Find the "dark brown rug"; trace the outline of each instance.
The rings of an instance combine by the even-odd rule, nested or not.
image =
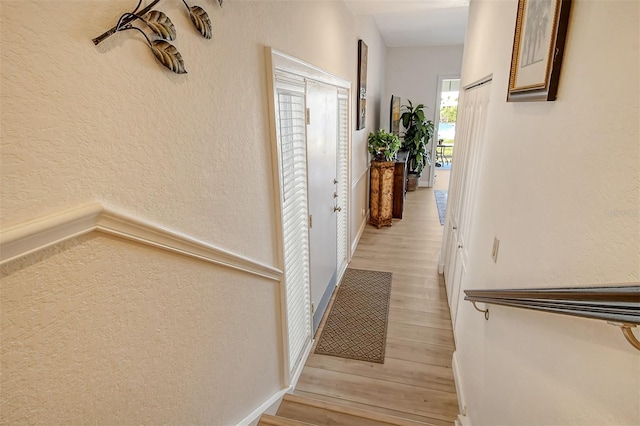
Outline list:
[[[343,278],[315,349],[315,354],[320,354],[378,363],[384,363],[392,273],[386,272],[352,269],[347,269]]]

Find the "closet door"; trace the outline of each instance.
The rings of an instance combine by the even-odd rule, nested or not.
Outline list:
[[[485,125],[491,85],[491,80],[465,90],[462,102],[463,107],[460,113],[459,128],[456,140],[456,160],[450,184],[448,215],[446,226],[447,241],[445,256],[445,280],[453,325],[455,331],[455,326],[460,295],[468,261],[468,245],[472,227],[479,170],[482,158]]]

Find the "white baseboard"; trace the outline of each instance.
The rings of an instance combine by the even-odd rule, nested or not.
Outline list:
[[[459,409],[459,415],[456,424],[458,424],[458,419],[460,419],[460,424],[464,426],[470,425],[467,415],[467,408],[466,399],[464,394],[463,379],[461,373],[458,356],[457,352],[454,352],[452,358],[452,367],[454,379],[458,401]]]
[[[472,426],[472,424],[470,421],[469,417],[460,415],[459,414],[454,423],[455,426]]]
[[[279,400],[283,398],[285,394],[289,391],[288,387],[277,392],[273,395],[246,417],[237,424],[239,426],[248,426],[257,422],[262,414]]]
[[[363,219],[358,232],[355,239],[354,240],[351,247],[351,257],[354,254],[360,239],[368,222],[366,218],[369,216],[370,211],[368,210],[366,214]]]
[[[295,372],[291,376],[291,385],[277,392],[271,397],[240,422],[239,421],[238,426],[247,426],[256,424],[262,414],[266,412],[269,414],[275,414],[279,405],[281,399],[284,398],[285,394],[291,392],[296,386],[304,367],[304,366],[313,346],[314,341],[312,339],[305,349],[303,355]],[[275,407],[275,410],[271,409],[272,407]],[[268,410],[273,412],[268,412]]]
[[[313,338],[308,344],[304,351],[301,359],[296,369],[293,373],[290,378],[290,384],[289,389],[291,390],[295,389],[298,381],[303,370],[314,343]]]

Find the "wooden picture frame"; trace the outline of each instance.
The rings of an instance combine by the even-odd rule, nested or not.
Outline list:
[[[557,91],[571,5],[571,0],[519,0],[511,63],[507,101],[515,102],[526,101],[552,101],[556,100]]]
[[[367,62],[368,48],[363,40],[358,40],[358,88],[357,111],[357,123],[356,130],[360,130],[365,128],[366,118],[366,104],[367,98],[366,94],[367,82]]]

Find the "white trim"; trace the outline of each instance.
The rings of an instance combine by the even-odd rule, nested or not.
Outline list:
[[[351,245],[350,258],[352,257],[356,250],[357,246],[366,226],[370,211],[368,208],[364,217],[363,217],[356,236],[354,240]],[[363,171],[352,185],[352,193],[360,183],[365,176],[367,176],[370,169],[370,166]]]
[[[366,176],[369,171],[370,167],[367,167],[352,184],[352,190],[355,190],[358,185],[359,185],[361,180]]]
[[[247,426],[258,420],[261,415],[273,405],[284,397],[285,394],[293,390],[294,390],[301,375],[312,348],[315,341],[311,339],[304,351],[301,359],[296,370],[289,377],[291,382],[289,386],[277,392],[273,395],[244,419],[238,423],[238,426]]]
[[[277,128],[276,111],[275,106],[277,102],[277,95],[275,86],[276,74],[270,47],[265,47],[265,52],[267,76],[268,103],[271,147],[273,187],[278,189],[275,193],[273,206],[274,210],[274,227],[278,238],[276,238],[278,265],[281,270],[284,271],[284,248],[282,222],[282,198],[280,180],[279,150],[277,138]],[[282,354],[283,382],[287,387],[290,383],[289,348],[287,311],[286,288],[286,284],[283,276],[279,287],[280,297],[280,321]]]
[[[440,116],[440,106],[442,98],[442,86],[444,80],[451,80],[455,79],[459,80],[461,85],[462,82],[460,74],[446,74],[437,76],[437,94],[436,103],[434,107],[434,133],[430,152],[431,164],[426,186],[429,187],[433,187],[435,183],[435,176],[436,148],[437,142],[439,138],[438,131]],[[461,88],[458,93],[462,93]],[[459,99],[460,101],[460,94]]]
[[[489,82],[492,81],[493,74],[492,73],[480,79],[473,82],[462,87],[462,89],[466,91]]]
[[[307,360],[310,354],[315,340],[311,339],[304,350],[301,358],[296,369],[290,376],[291,381],[290,382],[290,389],[295,389],[295,388],[303,370]]]
[[[282,271],[270,266],[223,249],[184,234],[163,227],[143,219],[134,217],[98,202],[94,202],[36,219],[30,220],[4,230],[0,233],[0,265],[67,240],[95,231],[120,237],[204,261],[249,273],[276,281],[282,281]]]
[[[342,78],[327,72],[320,68],[307,63],[301,60],[269,47],[266,47],[266,54],[271,57],[271,64],[272,69],[281,70],[304,77],[306,79],[313,80],[346,89],[350,91],[351,87],[351,82]]]
[[[358,232],[355,239],[354,240],[351,247],[351,250],[352,256],[355,252],[358,244],[367,224],[367,218],[369,214],[369,210],[367,210],[367,213],[363,219]]]
[[[465,421],[461,421],[462,424],[469,424],[467,420],[468,420],[467,411],[466,400],[463,389],[462,377],[460,369],[459,361],[457,351],[454,351],[452,358],[452,368],[457,396],[459,408],[459,417],[465,417]]]
[[[275,393],[261,405],[257,408],[251,413],[237,424],[239,426],[247,426],[258,420],[261,415],[270,407],[280,399],[282,399],[287,392],[288,392],[290,388],[286,388],[282,389]]]
[[[469,418],[470,417],[460,415],[459,414],[454,422],[454,425],[457,426],[472,426],[472,424]]]
[[[92,203],[40,218],[30,220],[18,225],[0,230],[0,265],[29,254],[72,238],[94,231],[99,217],[104,209],[100,203]]]

